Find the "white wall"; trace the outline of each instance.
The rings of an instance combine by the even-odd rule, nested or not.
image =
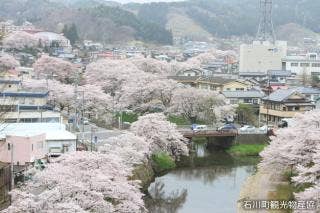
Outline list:
[[[278,41],[274,44],[267,42],[254,41],[252,44],[242,44],[240,47],[240,63],[239,72],[260,72],[267,73],[268,70],[281,70],[282,66],[282,62],[281,59],[285,57],[287,53],[287,42],[283,41]]]

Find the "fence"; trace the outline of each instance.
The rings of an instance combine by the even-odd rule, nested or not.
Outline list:
[[[9,194],[8,194],[11,189],[11,169],[10,165],[4,165],[0,164],[0,211],[9,206],[10,204],[10,198]]]

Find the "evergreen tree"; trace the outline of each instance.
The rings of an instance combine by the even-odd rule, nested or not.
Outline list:
[[[65,25],[62,32],[63,32],[64,36],[70,40],[71,45],[74,45],[77,40],[78,42],[79,38],[79,37],[76,25],[73,23],[70,27],[67,25]]]

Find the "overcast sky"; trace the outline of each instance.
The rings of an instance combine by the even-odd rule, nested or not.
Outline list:
[[[127,3],[132,2],[141,3],[156,2],[167,2],[180,1],[184,1],[182,0],[112,0],[114,1],[122,3]]]

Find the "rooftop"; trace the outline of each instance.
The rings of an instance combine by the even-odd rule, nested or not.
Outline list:
[[[221,93],[227,98],[263,98],[265,96],[262,92],[255,90],[252,90],[248,91],[225,91]]]
[[[76,135],[66,130],[66,126],[64,124],[58,123],[4,123],[0,125],[1,132],[0,130],[0,138],[6,138],[7,135],[16,136],[27,137],[31,137],[36,135],[45,134],[46,134],[46,140],[76,140]]]
[[[297,91],[303,94],[320,94],[320,89],[309,87],[299,87],[295,88],[296,90]]]
[[[301,95],[302,94],[298,92],[294,89],[279,89],[277,90],[269,95],[270,96],[265,97],[264,100],[268,100],[277,102],[281,102],[284,101],[292,95],[295,94]]]

